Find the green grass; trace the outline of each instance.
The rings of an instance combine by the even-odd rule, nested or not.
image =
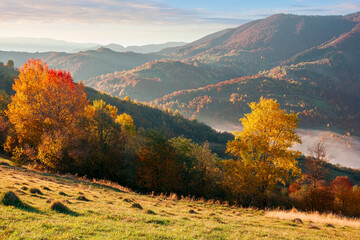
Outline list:
[[[233,207],[203,201],[197,201],[138,194],[115,184],[97,182],[83,181],[67,176],[59,176],[33,171],[26,168],[17,168],[12,166],[8,160],[0,158],[0,194],[12,191],[19,197],[22,202],[32,208],[19,208],[12,206],[0,205],[0,239],[262,239],[360,239],[360,229],[341,226],[329,227],[324,223],[320,224],[312,223],[321,229],[311,229],[310,223],[297,224],[290,220],[282,220],[265,216],[266,211]],[[56,201],[61,202],[71,211],[63,213],[51,210],[50,205]],[[29,193],[31,188],[41,189],[42,195]],[[90,201],[79,200],[79,196],[83,196]],[[134,203],[139,204],[142,208],[132,207]],[[60,196],[59,191],[67,194]]]

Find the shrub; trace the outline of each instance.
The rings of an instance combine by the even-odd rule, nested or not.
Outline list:
[[[29,190],[31,192],[29,193],[36,194],[42,195],[42,193],[39,189],[35,188],[32,188]]]
[[[62,203],[58,201],[54,201],[56,202],[52,202],[50,207],[51,209],[51,210],[61,213],[66,213],[64,214],[72,213],[72,211]]]
[[[77,200],[84,201],[91,201],[88,199],[84,196],[79,196],[78,195]]]
[[[141,205],[137,203],[133,203],[131,207],[134,208],[143,209]]]
[[[1,199],[1,203],[6,206],[22,207],[24,206],[20,199],[18,197],[14,192],[10,191],[8,191],[3,195]]]

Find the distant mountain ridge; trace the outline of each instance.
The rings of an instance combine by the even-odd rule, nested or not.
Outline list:
[[[33,58],[40,59],[46,62],[50,67],[65,70],[70,72],[76,81],[83,80],[96,76],[116,71],[129,70],[135,67],[156,59],[160,59],[164,57],[154,54],[143,54],[131,52],[116,52],[106,48],[100,48],[96,50],[83,51],[76,53],[60,53],[56,52],[36,53],[8,52],[0,51],[0,61],[5,62],[9,59],[11,59],[15,62],[15,66],[19,67],[25,63],[28,59]]]
[[[186,44],[185,42],[166,42],[168,43],[158,44],[151,44],[139,46],[135,45],[125,47],[121,45],[112,43],[111,44],[103,45],[97,45],[89,48],[83,49],[77,49],[76,51],[96,50],[100,48],[107,48],[117,52],[126,52],[130,51],[131,52],[147,54],[148,53],[155,53],[161,51],[161,50],[169,48],[182,46]]]
[[[9,38],[2,37],[0,40],[0,51],[5,51],[26,52],[33,53],[38,52],[42,53],[47,52],[59,52],[74,53],[82,51],[92,50],[96,50],[102,47],[110,49],[117,52],[125,52],[130,51],[138,53],[152,53],[161,51],[162,49],[182,46],[186,44],[185,42],[168,42],[159,44],[135,45],[124,47],[121,45],[113,43],[105,45],[94,43],[86,43],[70,42],[66,41],[47,38],[37,38],[15,37],[7,37]]]
[[[61,40],[57,40],[48,38],[36,38],[14,37],[8,38],[0,38],[0,51],[28,52],[32,53],[39,52],[48,52],[52,51],[57,52],[74,52],[75,49],[89,48],[98,45],[95,43],[82,43],[70,42]]]

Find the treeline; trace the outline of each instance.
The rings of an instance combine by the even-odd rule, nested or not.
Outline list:
[[[1,78],[0,85],[0,89],[10,94],[13,94],[14,92],[12,89],[12,85],[14,81],[14,79],[18,76],[18,72],[14,67],[14,62],[11,60],[10,60],[5,64],[2,62],[0,62],[0,80]]]
[[[119,113],[118,108],[101,100],[89,101],[83,85],[75,83],[68,72],[51,69],[39,60],[32,59],[20,69],[20,73],[13,86],[15,93],[10,99],[4,92],[0,96],[0,139],[6,153],[10,155],[16,165],[29,164],[36,168],[56,172],[71,173],[92,178],[105,178],[144,192],[149,192],[184,195],[216,199],[246,206],[289,208],[295,206],[304,210],[334,211],[353,216],[359,216],[359,188],[343,177],[337,178],[330,184],[326,184],[323,164],[326,160],[326,150],[321,144],[314,146],[305,164],[303,173],[297,161],[301,152],[290,150],[294,143],[302,143],[295,130],[298,126],[298,118],[296,114],[284,112],[276,100],[260,98],[259,103],[250,103],[251,112],[241,119],[243,130],[235,133],[235,138],[227,143],[228,159],[224,160],[212,152],[208,143],[197,143],[186,137],[166,137],[162,132],[155,130],[137,129],[132,116],[126,113]],[[125,102],[131,101],[128,97]],[[332,201],[330,205],[326,201]]]

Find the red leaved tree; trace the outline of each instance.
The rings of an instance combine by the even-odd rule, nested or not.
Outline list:
[[[88,103],[85,91],[83,86],[75,83],[69,73],[64,71],[51,69],[44,63],[40,60],[30,59],[20,70],[19,78],[14,81],[13,89],[16,93],[12,98],[12,103],[8,106],[7,115],[13,127],[15,135],[8,137],[5,148],[14,154],[15,160],[24,161],[16,157],[32,160],[38,159],[44,164],[51,168],[58,168],[61,163],[66,157],[68,151],[74,144],[73,140],[79,135],[77,126],[79,118],[84,114],[85,107]],[[54,149],[51,145],[56,143],[60,143]]]

